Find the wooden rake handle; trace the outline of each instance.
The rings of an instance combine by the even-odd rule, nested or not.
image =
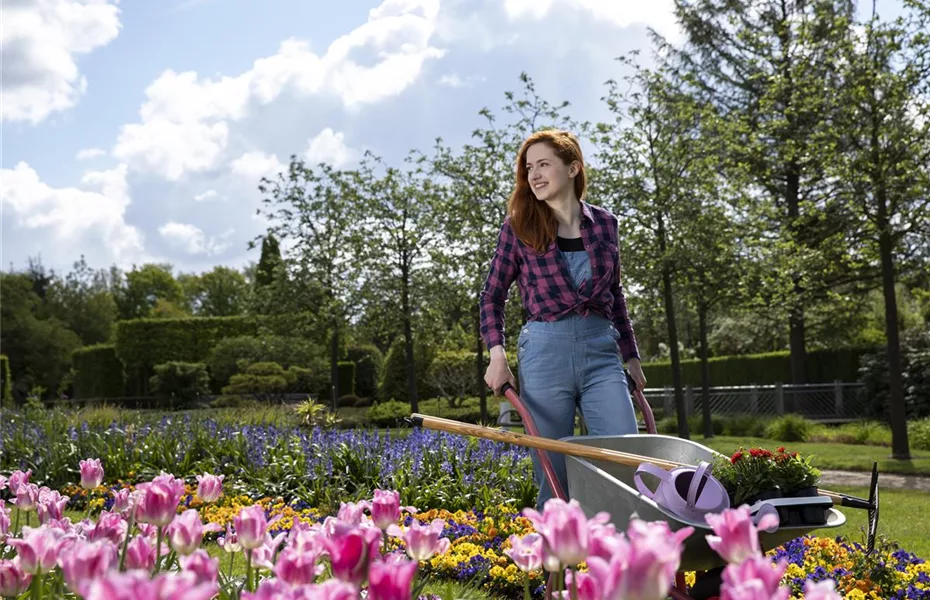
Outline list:
[[[684,463],[568,442],[472,424],[418,413],[413,413],[408,420],[414,425],[451,433],[483,438],[510,444],[560,453],[573,456],[616,463],[635,468],[645,462],[666,470],[682,467],[695,466]],[[831,498],[833,504],[869,510],[872,504],[867,500],[818,488],[819,495]]]

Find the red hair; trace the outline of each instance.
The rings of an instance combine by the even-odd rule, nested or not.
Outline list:
[[[515,187],[509,199],[507,210],[514,233],[524,244],[533,248],[539,253],[545,252],[550,244],[555,240],[557,232],[557,222],[551,208],[544,202],[538,201],[533,193],[529,184],[526,157],[529,147],[538,143],[543,143],[551,147],[558,158],[567,166],[576,160],[580,165],[580,170],[574,178],[574,192],[579,201],[584,197],[587,186],[583,157],[579,142],[575,135],[567,131],[551,129],[536,132],[527,138],[523,143],[517,157]]]

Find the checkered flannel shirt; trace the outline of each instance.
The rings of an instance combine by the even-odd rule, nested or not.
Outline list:
[[[509,289],[514,281],[518,283],[521,299],[529,321],[555,321],[573,312],[586,316],[592,311],[612,321],[619,334],[618,344],[624,361],[639,357],[635,336],[629,317],[619,275],[618,219],[608,210],[582,202],[581,237],[591,261],[593,285],[581,284],[577,290],[573,287],[567,264],[560,256],[555,239],[544,254],[540,254],[520,241],[511,228],[508,216],[500,229],[497,245],[480,299],[481,336],[488,349],[504,342],[504,307]]]

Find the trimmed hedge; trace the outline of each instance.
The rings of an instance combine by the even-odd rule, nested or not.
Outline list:
[[[791,383],[790,351],[760,354],[716,357],[709,358],[710,382],[712,386],[733,386],[759,384]],[[868,347],[854,347],[834,349],[808,351],[806,364],[808,383],[828,383],[838,380],[846,382],[858,381],[859,358],[873,349]],[[659,388],[673,385],[670,361],[643,363],[644,373],[648,381],[647,387]],[[682,360],[682,385],[701,386],[701,360]]]
[[[9,360],[6,355],[0,355],[0,405],[7,406],[11,406],[13,403],[11,374]]]
[[[81,348],[72,352],[72,362],[75,372],[73,383],[74,398],[102,398],[117,397],[125,395],[125,377],[123,364],[117,356],[115,346],[111,344],[99,344]]]
[[[347,360],[356,363],[355,378],[355,394],[364,398],[372,398],[376,396],[378,391],[378,384],[384,360],[383,353],[374,345],[368,344],[349,347],[347,353]]]
[[[351,395],[356,395],[356,363],[349,361],[339,361],[337,364],[338,372],[339,390],[340,396]]]

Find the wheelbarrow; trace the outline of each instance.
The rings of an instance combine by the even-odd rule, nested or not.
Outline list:
[[[511,385],[506,383],[501,391],[521,417],[526,434],[475,425],[414,413],[409,419],[414,425],[529,447],[537,450],[543,472],[556,497],[568,501],[569,495],[560,485],[547,453],[553,451],[565,454],[568,486],[571,498],[577,501],[589,518],[602,511],[607,512],[618,530],[625,530],[629,520],[634,517],[648,521],[665,521],[673,531],[691,526],[695,530],[685,541],[679,570],[669,596],[675,600],[698,600],[719,595],[720,572],[727,563],[707,544],[706,536],[714,532],[706,522],[681,517],[638,490],[634,478],[638,465],[650,463],[666,469],[705,462],[712,464],[721,454],[698,443],[672,436],[658,435],[653,413],[643,394],[627,375],[633,398],[643,417],[646,433],[608,436],[571,436],[556,440],[540,437],[531,415]],[[820,489],[818,498],[798,499],[799,503],[821,504],[825,514],[824,521],[816,525],[783,523],[773,532],[759,530],[760,544],[764,552],[819,529],[834,529],[846,524],[846,518],[836,505],[869,510],[868,537],[868,553],[873,551],[879,511],[877,463],[873,465],[869,500]],[[685,582],[687,571],[697,572],[697,584],[690,590]]]

